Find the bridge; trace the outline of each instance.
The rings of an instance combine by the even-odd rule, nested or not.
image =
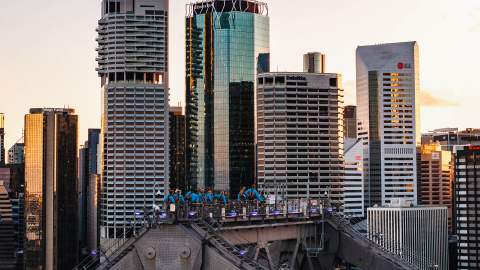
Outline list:
[[[289,203],[275,207],[254,205],[230,208],[222,206],[188,206],[172,208],[170,213],[161,212],[145,217],[138,226],[125,233],[125,237],[113,240],[109,244],[94,252],[77,266],[74,270],[104,269],[155,270],[159,269],[204,270],[242,269],[251,270],[291,270],[336,269],[342,265],[353,266],[367,270],[408,270],[419,269],[416,265],[395,254],[390,253],[366,237],[366,234],[356,229],[350,221],[329,207],[324,208],[322,203],[309,203],[299,203],[292,207]]]

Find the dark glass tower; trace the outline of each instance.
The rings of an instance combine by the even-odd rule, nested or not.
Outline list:
[[[218,0],[214,1],[202,1],[187,6],[186,31],[186,82],[187,168],[186,173],[190,188],[211,188],[237,193],[240,187],[252,184],[255,177],[255,90],[257,72],[269,72],[269,21],[267,4],[256,1],[247,1]]]
[[[187,185],[185,175],[185,116],[182,107],[171,107],[170,110],[170,154],[170,188],[177,188],[183,190],[191,189]]]
[[[72,269],[78,262],[78,232],[77,157],[77,145],[78,117],[72,109],[31,109],[29,114],[25,116],[25,246],[25,269]]]

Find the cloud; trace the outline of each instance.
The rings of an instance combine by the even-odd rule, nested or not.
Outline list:
[[[444,99],[440,97],[435,96],[427,91],[421,91],[420,97],[421,99],[421,105],[427,107],[456,107],[460,105],[456,102],[451,100]]]
[[[479,23],[475,25],[470,28],[470,31],[473,32],[480,32],[480,23]]]

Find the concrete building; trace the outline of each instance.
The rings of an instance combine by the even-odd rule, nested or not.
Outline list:
[[[2,113],[0,113],[0,166],[5,165],[6,162],[5,157],[5,138],[4,119],[4,114]]]
[[[259,1],[248,0],[238,1],[232,0],[220,1],[206,0],[187,5],[186,28],[186,101],[187,179],[192,182],[188,186],[228,191],[232,194],[238,193],[241,187],[251,185],[255,178],[255,90],[257,73],[269,71],[269,21],[267,4]]]
[[[25,269],[59,269],[72,269],[78,262],[78,198],[77,194],[78,182],[78,164],[77,160],[78,150],[78,117],[73,109],[31,109],[29,114],[25,116],[25,242]]]
[[[351,106],[345,106],[344,113],[344,135],[346,139],[352,139],[356,141],[357,137],[357,106],[353,106],[349,105]]]
[[[14,224],[12,216],[12,204],[7,191],[2,181],[0,181],[0,269],[11,270],[17,269],[16,266],[16,257],[15,259],[16,244],[14,236]]]
[[[23,138],[21,138],[18,142],[13,145],[8,151],[8,163],[11,164],[23,164],[24,162],[24,147]]]
[[[454,170],[454,165],[451,151],[442,151],[440,144],[428,144],[421,147],[421,157],[420,178],[418,184],[419,193],[418,198],[418,203],[421,205],[442,206],[446,206],[448,209],[449,227],[449,231],[452,231],[453,203],[453,192]]]
[[[364,200],[364,181],[363,148],[361,140],[347,139],[345,141],[345,176],[343,185],[344,187],[344,215],[350,217],[365,217]]]
[[[129,228],[135,212],[147,208],[151,209],[155,202],[155,192],[163,193],[168,189],[169,175],[169,96],[168,55],[169,7],[168,0],[125,0],[121,1],[103,0],[101,4],[101,18],[98,23],[98,69],[98,73],[101,78],[103,109],[101,152],[102,162],[102,171],[101,232],[102,238],[113,238],[124,237],[125,231]]]
[[[402,206],[403,202],[402,198],[399,203],[395,202],[389,207],[375,207],[369,208],[367,212],[368,232],[368,237],[391,253],[397,254],[417,267],[421,270],[429,270],[433,269],[448,270],[448,216],[446,207],[416,207]]]
[[[424,134],[422,134],[422,144],[438,143],[442,146],[442,150],[449,151],[453,151],[455,146],[474,145],[480,145],[480,129],[468,128],[464,130],[460,130],[457,128],[445,128],[441,129],[437,129]]]
[[[170,110],[170,179],[170,187],[173,188],[179,189],[183,191],[192,190],[193,187],[189,186],[186,180],[185,174],[186,166],[186,136],[185,115],[182,107],[171,107]]]
[[[480,146],[461,146],[455,148],[455,192],[454,196],[455,218],[455,233],[458,237],[457,252],[457,269],[461,270],[480,269],[480,195],[480,178],[479,174],[480,168]]]
[[[303,72],[310,73],[326,73],[326,57],[324,54],[317,52],[311,52],[306,54],[305,54],[303,58]]]
[[[420,144],[419,113],[419,50],[416,42],[397,43],[358,47],[356,52],[357,64],[357,104],[358,136],[364,144],[365,172],[365,206],[382,205],[390,203],[392,199],[401,198],[417,204],[417,166],[416,147]]]
[[[344,159],[343,116],[343,90],[341,84],[341,76],[336,74],[278,72],[276,73],[263,73],[258,76],[257,101],[257,129],[258,157],[257,161],[258,181],[260,188],[268,192],[273,193],[281,187],[289,198],[318,198],[329,195],[333,200],[341,201],[343,193]]]

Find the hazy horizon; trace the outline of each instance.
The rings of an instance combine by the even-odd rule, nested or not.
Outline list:
[[[294,2],[287,0],[267,0],[271,25],[271,39],[272,71],[300,71],[302,66],[302,53],[319,50],[327,55],[327,71],[342,74],[347,104],[355,104],[355,48],[360,45],[408,41],[418,41],[420,48],[420,74],[422,98],[421,123],[422,131],[446,127],[480,127],[476,118],[479,111],[474,100],[480,98],[480,87],[475,81],[480,60],[478,49],[480,42],[480,0],[407,0],[400,2],[391,0],[333,1],[303,0]],[[100,0],[58,0],[42,1],[16,0],[3,3],[4,14],[0,18],[0,34],[2,41],[0,57],[3,61],[0,65],[0,112],[5,113],[6,143],[7,150],[21,135],[24,115],[33,107],[74,107],[80,116],[80,145],[86,139],[87,129],[100,127],[100,81],[95,71],[96,28],[100,13]],[[170,104],[176,105],[180,102],[184,103],[184,26],[185,0],[170,0]]]

